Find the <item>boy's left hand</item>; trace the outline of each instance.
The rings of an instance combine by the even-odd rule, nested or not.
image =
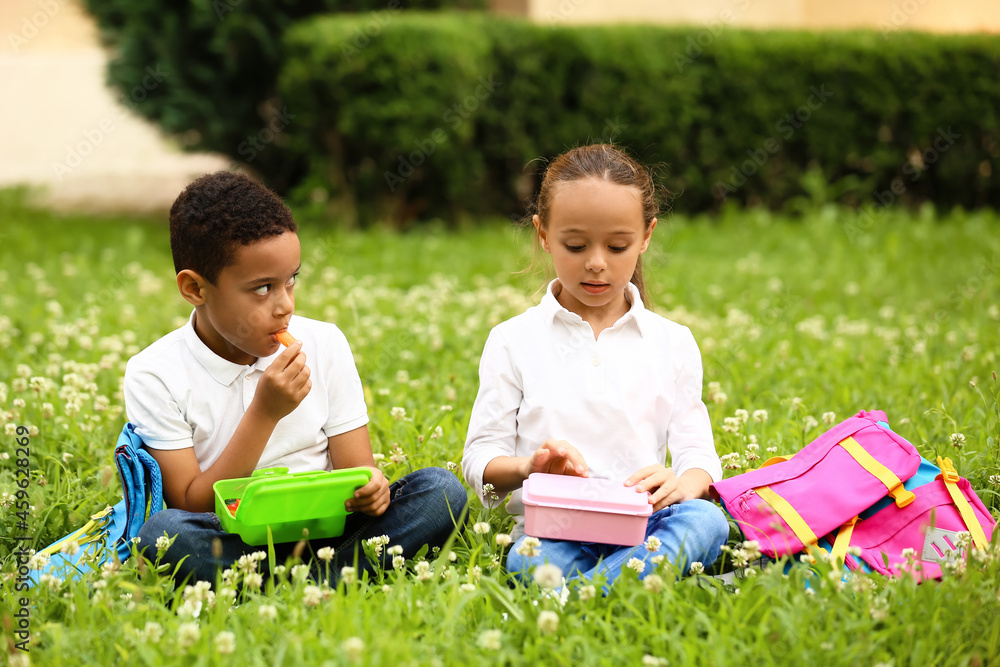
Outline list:
[[[637,492],[650,491],[649,501],[653,506],[654,512],[673,504],[699,497],[703,494],[697,492],[692,486],[689,480],[675,475],[672,469],[660,464],[656,464],[642,468],[627,479],[624,484],[628,487],[634,486]]]
[[[354,496],[345,503],[346,510],[360,512],[372,516],[380,516],[385,512],[390,503],[389,483],[380,469],[372,467],[372,476],[367,484],[355,491]]]

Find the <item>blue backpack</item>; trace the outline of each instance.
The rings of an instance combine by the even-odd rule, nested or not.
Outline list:
[[[48,556],[48,563],[41,569],[29,571],[29,579],[32,585],[37,584],[42,574],[49,574],[66,580],[75,579],[86,569],[97,569],[106,562],[116,560],[123,563],[130,556],[132,543],[146,519],[164,508],[161,473],[157,463],[142,447],[142,442],[131,423],[126,423],[117,441],[114,456],[123,487],[123,498],[120,502],[93,515],[88,523],[37,552]],[[78,545],[75,549],[65,549],[72,540]]]

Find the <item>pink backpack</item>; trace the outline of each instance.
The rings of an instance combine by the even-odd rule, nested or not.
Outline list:
[[[747,539],[757,541],[764,556],[776,558],[816,547],[827,549],[841,563],[852,569],[863,568],[894,576],[906,569],[919,579],[941,577],[941,564],[957,557],[963,549],[961,533],[969,532],[973,546],[984,550],[997,524],[965,479],[960,478],[948,459],[938,459],[940,469],[922,457],[910,443],[890,430],[883,411],[862,412],[827,431],[792,457],[776,457],[755,470],[712,484],[711,491],[737,523]],[[858,557],[847,554],[850,545],[861,551]]]

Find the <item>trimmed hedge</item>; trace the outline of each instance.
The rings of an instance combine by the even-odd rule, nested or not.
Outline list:
[[[113,56],[108,69],[108,82],[122,93],[125,104],[175,137],[185,149],[219,151],[266,174],[279,190],[300,179],[294,163],[280,148],[285,140],[283,133],[274,134],[273,146],[261,140],[271,129],[293,121],[273,98],[277,73],[285,61],[283,32],[296,21],[308,16],[336,12],[355,12],[350,39],[363,43],[402,15],[404,9],[485,8],[486,0],[281,0],[83,0],[88,11],[96,18],[104,44],[112,49]]]
[[[287,60],[279,77],[280,102],[297,118],[288,128],[288,156],[297,172],[267,172],[271,182],[294,184],[297,196],[335,201],[339,212],[356,209],[363,220],[389,216],[398,220],[483,213],[521,214],[525,197],[533,193],[544,159],[585,142],[612,140],[631,149],[644,163],[664,166],[676,210],[699,211],[719,206],[726,200],[778,208],[802,197],[859,205],[931,202],[946,207],[1000,206],[1000,85],[1000,40],[990,36],[941,36],[900,32],[886,39],[878,32],[824,33],[691,29],[644,26],[552,27],[477,15],[406,13],[393,18],[364,48],[348,49],[364,19],[341,15],[310,18],[288,30],[285,45]]]

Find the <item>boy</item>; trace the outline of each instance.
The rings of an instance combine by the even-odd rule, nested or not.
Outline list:
[[[140,530],[140,546],[147,558],[155,558],[157,537],[178,536],[161,560],[177,570],[178,577],[214,581],[217,568],[228,568],[244,554],[261,550],[222,530],[214,509],[214,481],[249,476],[256,469],[283,465],[293,472],[363,466],[372,469],[372,479],[345,504],[350,514],[342,537],[311,541],[313,552],[324,546],[335,547],[336,568],[353,563],[356,547],[360,566],[371,570],[359,543],[384,534],[410,558],[425,544],[439,546],[448,538],[466,503],[466,492],[454,475],[439,468],[420,469],[390,485],[374,462],[367,427],[368,417],[361,382],[346,338],[336,325],[294,316],[294,286],[300,266],[300,246],[291,212],[273,192],[246,176],[221,171],[195,180],[180,194],[170,210],[170,239],[179,293],[195,307],[188,324],[158,340],[127,362],[124,385],[127,416],[161,470],[167,509],[152,515]],[[274,335],[288,329],[298,340],[283,350]],[[275,545],[279,563],[292,553],[295,543]]]

